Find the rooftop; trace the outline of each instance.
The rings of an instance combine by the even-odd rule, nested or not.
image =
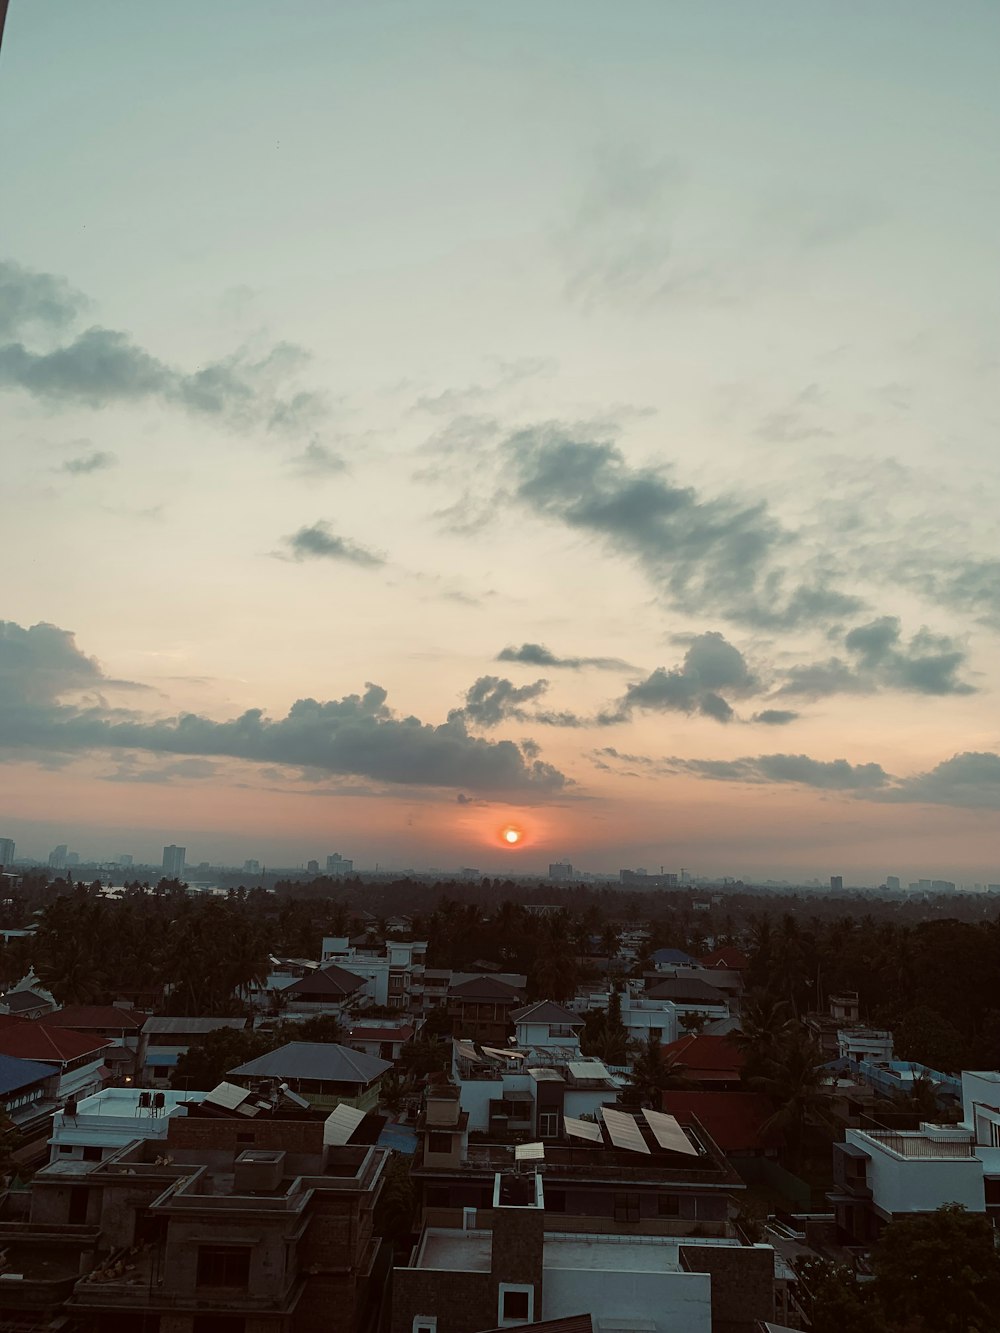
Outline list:
[[[199,1034],[211,1032],[221,1028],[242,1029],[246,1027],[247,1021],[245,1017],[151,1017],[146,1019],[143,1029],[146,1034]]]
[[[227,1072],[233,1077],[299,1079],[327,1082],[368,1085],[392,1067],[390,1062],[358,1052],[336,1043],[292,1042]]]
[[[46,1016],[46,1023],[50,1026],[84,1029],[105,1028],[116,1028],[139,1031],[147,1020],[147,1015],[139,1011],[111,1005],[71,1005]]]
[[[53,1027],[43,1021],[20,1021],[0,1026],[0,1051],[7,1055],[25,1059],[62,1063],[71,1061],[93,1052],[95,1059],[110,1044],[106,1038],[80,1033],[71,1029]]]
[[[7,1095],[38,1083],[55,1075],[55,1071],[52,1066],[29,1060],[6,1055],[0,1055],[0,1095]]]
[[[731,1238],[668,1237],[564,1232],[546,1232],[543,1245],[543,1267],[548,1269],[646,1273],[682,1271],[679,1247],[702,1246],[746,1248],[741,1241]],[[436,1270],[490,1272],[492,1258],[492,1231],[426,1228],[412,1262],[413,1267]]]
[[[514,1011],[510,1017],[515,1024],[529,1023],[536,1024],[554,1024],[566,1026],[583,1026],[583,1019],[554,1001],[543,1000]]]

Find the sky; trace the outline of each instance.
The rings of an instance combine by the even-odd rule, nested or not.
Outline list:
[[[294,865],[338,850],[361,866],[463,866],[530,874],[559,859],[596,872],[638,866],[733,877],[1000,880],[1000,589],[998,428],[1000,11],[991,0],[844,0],[471,3],[310,0],[135,5],[125,0],[13,0],[0,57],[0,437],[4,462],[0,573],[0,833],[35,858],[65,841],[85,856],[153,858],[167,841],[187,846],[188,859]]]

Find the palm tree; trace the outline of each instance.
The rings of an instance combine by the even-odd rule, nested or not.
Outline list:
[[[741,1008],[740,1029],[732,1034],[730,1040],[746,1057],[745,1077],[750,1078],[763,1071],[774,1058],[782,1045],[797,1028],[788,1002],[766,991],[754,991],[745,996]]]
[[[646,1041],[641,1044],[629,1075],[629,1087],[622,1097],[628,1104],[644,1106],[659,1110],[662,1102],[662,1093],[670,1089],[691,1088],[691,1083],[685,1076],[686,1066],[674,1055],[665,1056],[658,1031],[651,1029]]]
[[[828,1099],[823,1089],[822,1052],[812,1035],[805,1028],[795,1027],[788,1031],[766,1062],[762,1073],[753,1076],[748,1080],[751,1086],[763,1092],[777,1104],[777,1110],[764,1122],[763,1130],[775,1129],[783,1133],[794,1162],[800,1164],[804,1136],[808,1127],[830,1127]]]

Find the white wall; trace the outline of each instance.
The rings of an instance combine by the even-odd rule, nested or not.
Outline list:
[[[575,1090],[567,1088],[564,1101],[564,1114],[575,1118],[579,1118],[584,1115],[593,1118],[598,1108],[604,1105],[615,1106],[617,1094],[615,1089],[585,1090]]]
[[[711,1278],[706,1274],[679,1272],[621,1272],[602,1270],[556,1269],[544,1268],[542,1312],[534,1317],[549,1320],[589,1312],[595,1320],[606,1319],[627,1327],[629,1318],[652,1322],[657,1333],[711,1333]]]
[[[860,1146],[871,1158],[866,1172],[874,1204],[888,1214],[932,1211],[948,1203],[961,1203],[970,1211],[985,1212],[985,1194],[982,1162],[975,1158],[919,1158],[903,1159],[883,1150],[859,1131],[848,1129],[845,1136],[847,1142]]]

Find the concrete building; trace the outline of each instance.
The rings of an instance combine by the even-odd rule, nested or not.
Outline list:
[[[830,876],[830,888],[832,892],[839,892],[843,890],[843,877],[839,875]]]
[[[149,1091],[131,1087],[107,1089],[69,1104],[55,1113],[52,1120],[49,1161],[102,1161],[136,1139],[167,1140],[169,1118],[187,1115],[186,1102],[199,1101],[206,1095],[202,1092]]]
[[[558,862],[556,863],[551,863],[548,868],[548,876],[550,880],[559,881],[570,881],[573,877],[573,867],[571,863],[565,862]]]
[[[292,1018],[327,1014],[342,1019],[371,1003],[370,987],[366,978],[359,976],[336,964],[329,964],[305,972],[302,976],[273,991],[272,996],[283,1017]]]
[[[454,1036],[504,1046],[511,1031],[513,1013],[523,1002],[523,993],[496,977],[485,975],[462,981],[453,980],[448,991],[448,1005]]]
[[[845,1143],[833,1145],[834,1192],[830,1196],[840,1230],[854,1242],[868,1243],[876,1239],[884,1224],[898,1217],[932,1211],[948,1203],[959,1203],[972,1212],[1000,1214],[1000,1072],[967,1072],[962,1073],[963,1120],[958,1125],[922,1123],[918,1131],[846,1129]]]
[[[104,1060],[111,1043],[105,1038],[53,1027],[41,1021],[29,1021],[7,1017],[0,1021],[0,1054],[48,1065],[57,1074],[56,1095],[58,1102],[63,1103],[69,1099],[87,1096],[99,1090],[110,1075]]]
[[[29,1135],[47,1120],[59,1106],[58,1093],[59,1071],[50,1064],[0,1054],[0,1109],[20,1134]]]
[[[61,1319],[82,1333],[233,1333],[354,1333],[369,1323],[386,1272],[380,1242],[373,1232],[373,1211],[381,1189],[387,1152],[380,1148],[333,1141],[343,1137],[320,1119],[246,1118],[220,1107],[212,1114],[168,1117],[166,1141],[136,1138],[101,1161],[58,1159],[37,1173],[32,1184],[29,1216],[22,1222],[0,1222],[0,1240],[7,1257],[6,1272],[21,1274],[17,1282],[0,1283],[0,1318],[42,1328],[44,1318]]]
[[[360,939],[353,941],[347,937],[325,937],[322,942],[321,967],[333,963],[364,980],[367,994],[373,1004],[406,1010],[422,1009],[423,984],[427,947],[427,941],[375,941],[369,945]]]
[[[893,1058],[893,1035],[891,1031],[883,1029],[875,1029],[863,1026],[856,1026],[838,1030],[837,1034],[838,1048],[838,1057],[856,1062],[867,1061],[876,1063],[881,1062],[891,1062]]]
[[[0,868],[9,867],[13,865],[15,853],[15,842],[12,838],[0,838]]]
[[[734,1236],[696,1237],[628,1233],[624,1227],[604,1233],[574,1228],[570,1220],[553,1216],[548,1196],[560,1192],[549,1174],[519,1173],[508,1169],[493,1174],[486,1209],[467,1209],[459,1226],[425,1225],[409,1266],[394,1269],[390,1333],[469,1333],[589,1314],[599,1328],[670,1333],[750,1333],[775,1313],[775,1257],[770,1245],[749,1245]]]
[[[137,1065],[139,1079],[144,1085],[155,1088],[169,1086],[173,1070],[180,1056],[199,1043],[208,1033],[223,1028],[242,1030],[247,1027],[247,1019],[238,1017],[150,1017],[145,1020],[141,1036]]]
[[[60,844],[51,851],[48,857],[48,867],[52,869],[62,870],[66,868],[67,862],[68,849],[66,844]]]
[[[326,871],[327,875],[341,876],[353,873],[354,867],[353,860],[345,858],[339,853],[335,853],[326,857]]]
[[[169,879],[180,879],[184,875],[186,860],[186,848],[171,844],[163,848],[162,869],[163,877]]]

